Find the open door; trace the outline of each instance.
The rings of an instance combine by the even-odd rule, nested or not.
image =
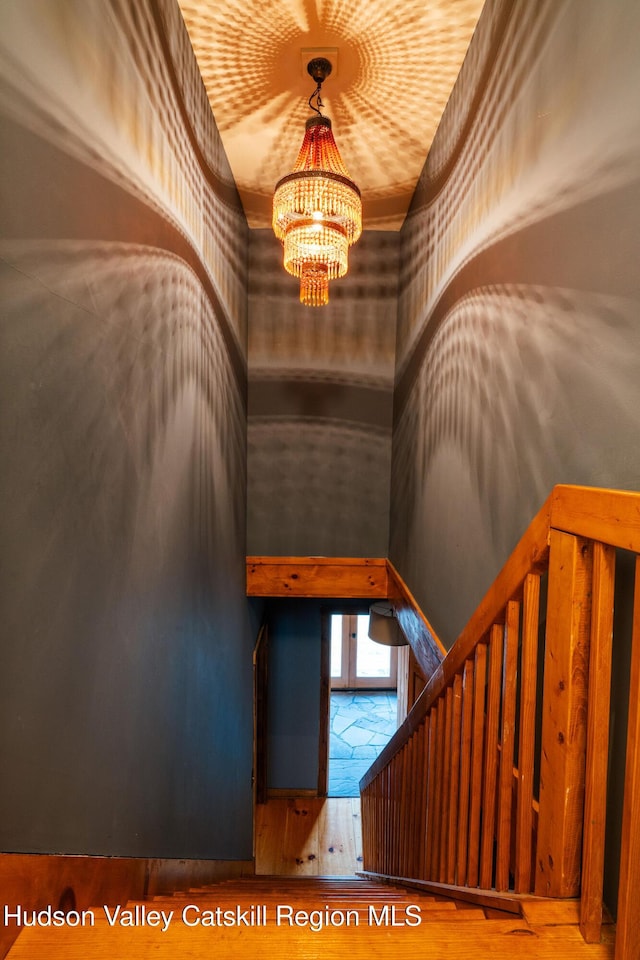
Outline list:
[[[322,622],[321,673],[321,711],[318,796],[327,796],[329,783],[330,720],[331,714],[332,690],[396,690],[397,683],[398,648],[387,647],[370,640],[368,636],[369,613],[345,614],[327,611],[323,613]]]

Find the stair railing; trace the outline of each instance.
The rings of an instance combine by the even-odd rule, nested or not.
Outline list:
[[[640,494],[562,485],[555,487],[449,653],[435,672],[403,724],[361,781],[364,863],[367,872],[463,892],[533,895],[556,898],[581,898],[580,926],[586,941],[598,941],[601,933],[616,547],[640,554]],[[640,793],[640,559],[636,556],[630,701],[616,947],[616,960],[632,956],[625,945],[640,935],[640,906],[636,893],[640,885]]]

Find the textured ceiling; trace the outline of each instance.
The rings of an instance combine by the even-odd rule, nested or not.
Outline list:
[[[305,119],[311,114],[306,103],[315,87],[305,68],[314,51],[338,51],[329,55],[335,68],[323,86],[324,113],[331,118],[336,142],[350,174],[362,191],[366,229],[399,229],[443,111],[465,55],[484,0],[228,0],[179,0],[207,91],[250,226],[265,227],[271,224],[271,199],[276,181],[292,169],[302,141]]]

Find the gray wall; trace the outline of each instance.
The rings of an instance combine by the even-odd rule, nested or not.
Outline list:
[[[640,114],[636,103],[640,82],[640,6],[633,0],[547,0],[488,0],[417,188],[409,216],[402,230],[392,470],[390,556],[445,643],[451,645],[556,482],[640,490]],[[628,624],[615,635],[606,889],[607,904],[615,908],[630,632]],[[621,559],[616,616],[622,627],[631,587]]]
[[[2,314],[1,406],[2,640],[0,647],[0,850],[206,858],[249,858],[252,854],[251,634],[245,597],[246,251],[248,232],[178,9],[172,0],[104,3],[100,0],[5,0],[0,15],[1,144],[0,159]]]
[[[640,485],[640,170],[639,55],[640,7],[634,0],[488,1],[422,175],[402,235],[392,473],[390,555],[446,645],[451,645],[554,484],[561,482],[638,489]]]
[[[328,617],[332,613],[366,613],[372,601],[335,599],[285,599],[267,601],[266,616],[269,626],[267,751],[268,755],[268,785],[269,789],[298,790],[316,790],[318,785],[319,745],[322,723],[328,723],[328,717],[321,716],[321,642],[323,613]]]
[[[270,601],[268,608],[269,634],[268,679],[268,788],[317,790],[320,724],[321,634],[321,612],[319,602],[314,600]]]
[[[251,230],[249,308],[248,538],[248,554],[264,555],[387,556],[398,250],[398,234],[368,231],[351,251],[349,275],[330,284],[330,304],[321,308],[300,306],[297,281],[282,270],[282,247],[270,230]]]

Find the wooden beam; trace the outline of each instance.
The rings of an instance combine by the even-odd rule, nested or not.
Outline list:
[[[580,894],[580,879],[584,784],[592,558],[592,544],[580,538],[552,529],[551,534],[545,658],[540,786],[535,892],[539,896],[572,897]]]
[[[247,595],[265,597],[291,597],[386,599],[388,594],[387,561],[383,558],[272,557],[249,556],[246,561],[247,577]]]
[[[442,643],[402,578],[392,563],[387,560],[388,576],[388,599],[393,603],[397,618],[418,663],[427,680],[431,677],[446,655],[446,649]]]

